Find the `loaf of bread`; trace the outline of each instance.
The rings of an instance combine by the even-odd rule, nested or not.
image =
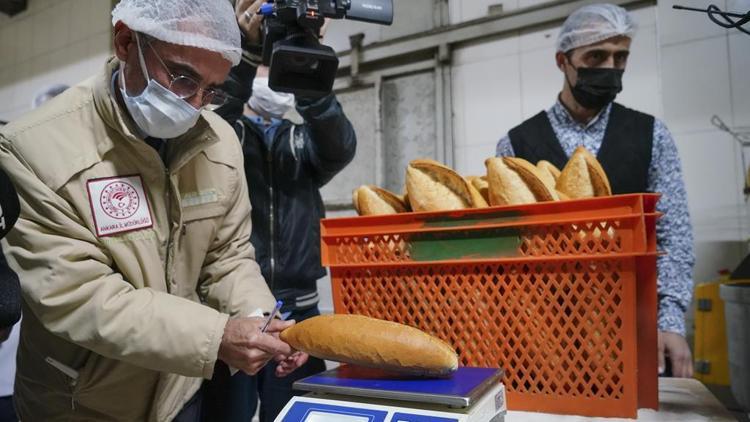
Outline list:
[[[536,167],[539,171],[539,174],[546,186],[550,189],[556,189],[556,184],[561,172],[555,165],[546,160],[542,160],[537,163]]]
[[[472,185],[483,198],[486,204],[489,204],[489,187],[486,176],[470,176],[466,178],[470,185]]]
[[[281,332],[281,339],[294,348],[317,358],[418,375],[433,376],[442,376],[454,372],[458,366],[458,357],[455,351],[446,343],[417,329],[405,325],[358,315],[337,314],[314,317],[301,322]]]
[[[592,154],[583,147],[578,147],[562,171],[556,185],[557,190],[563,193],[572,199],[604,196],[608,196],[612,195],[610,184],[606,174],[600,164]]]
[[[523,159],[512,157],[497,157],[486,160],[487,174],[489,186],[489,198],[491,206],[525,204],[548,201],[558,200],[559,198],[556,191],[548,187],[543,181],[536,166]]]
[[[408,207],[403,200],[397,195],[391,192],[376,186],[368,185],[364,185],[353,191],[353,205],[359,215],[387,215],[408,212]]]
[[[467,178],[466,181],[471,195],[474,208],[485,208],[489,207],[488,201],[485,198],[481,193],[479,189],[473,184],[472,184],[471,180]]]
[[[407,168],[406,177],[407,194],[412,210],[417,211],[434,211],[466,209],[487,206],[481,199],[480,195],[472,194],[472,188],[466,180],[453,170],[433,160],[413,160]]]

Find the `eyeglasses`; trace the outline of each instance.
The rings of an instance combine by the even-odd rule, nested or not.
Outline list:
[[[228,94],[221,89],[209,88],[201,88],[200,83],[190,76],[181,75],[177,75],[172,72],[152,46],[149,39],[146,43],[154,54],[154,55],[166,71],[170,78],[168,89],[180,98],[186,100],[196,95],[201,94],[201,107],[205,107],[211,110],[215,110],[225,104],[228,99]]]

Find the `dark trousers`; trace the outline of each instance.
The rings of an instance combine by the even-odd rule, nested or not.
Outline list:
[[[173,422],[201,422],[202,412],[202,397],[203,395],[200,389],[184,406],[178,414],[173,420]]]
[[[16,414],[13,402],[12,396],[7,396],[3,397],[0,397],[0,422],[16,422],[19,420]]]
[[[231,377],[228,370],[222,361],[218,363],[212,380],[204,382],[203,389],[204,394],[203,413],[203,422],[249,422],[257,409],[258,400],[260,400],[260,411],[259,416],[260,422],[272,422],[293,396],[305,393],[292,389],[292,384],[297,380],[325,371],[325,364],[323,360],[310,357],[307,363],[286,377],[280,378],[275,376],[276,363],[271,362],[267,365],[255,376],[250,376],[240,372]],[[308,318],[319,315],[319,309],[315,306],[308,309],[293,312],[288,318],[300,322]]]

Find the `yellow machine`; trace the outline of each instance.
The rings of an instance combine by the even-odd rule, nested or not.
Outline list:
[[[730,385],[725,317],[724,304],[719,295],[719,285],[730,281],[726,278],[715,282],[700,284],[695,287],[695,323],[694,356],[695,366],[694,377],[705,384],[724,385]]]

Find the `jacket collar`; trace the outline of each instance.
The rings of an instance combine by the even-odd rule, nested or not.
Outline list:
[[[120,63],[116,57],[111,57],[107,62],[103,72],[99,76],[94,84],[93,91],[94,102],[97,112],[107,127],[117,132],[124,141],[138,144],[149,149],[135,124],[130,117],[128,111],[117,102],[116,95],[113,91],[112,76],[119,69]],[[169,141],[168,157],[170,172],[174,173],[197,154],[219,141],[219,137],[204,117],[205,110],[194,127],[184,135]],[[110,136],[97,136],[97,147],[101,156],[113,148],[115,140]]]

